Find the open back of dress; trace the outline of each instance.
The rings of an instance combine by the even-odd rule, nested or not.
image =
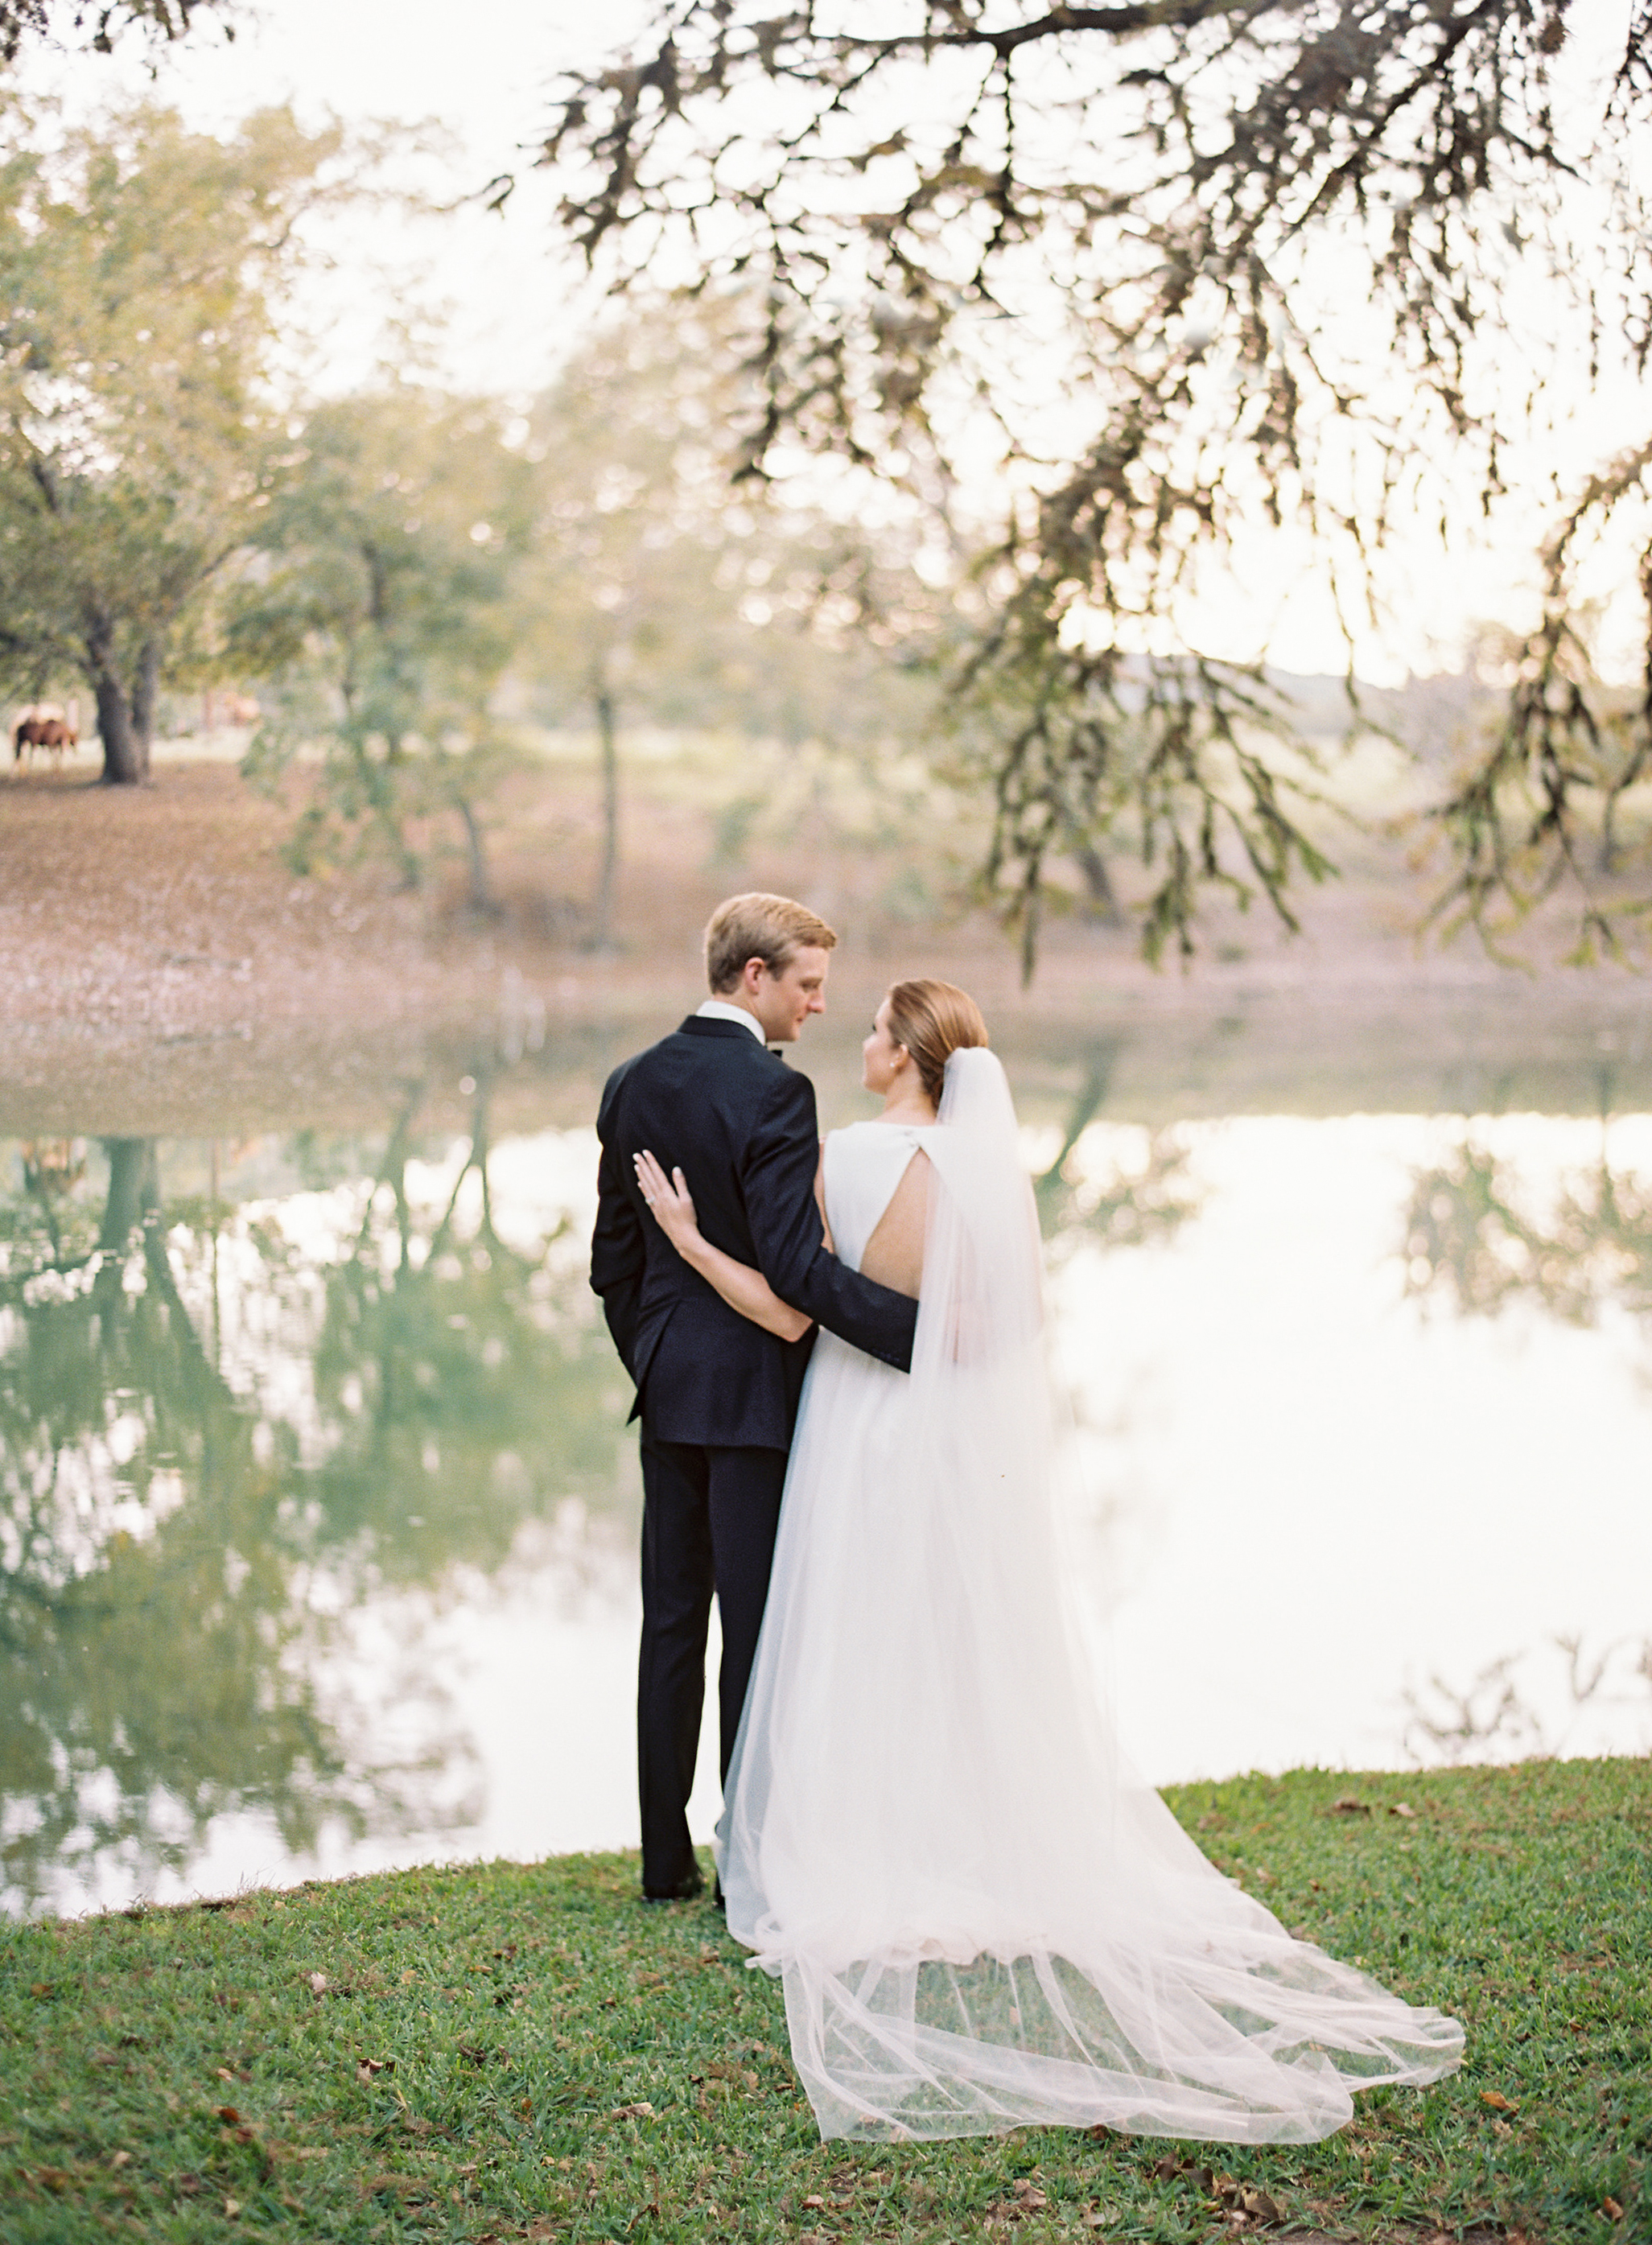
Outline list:
[[[953,1055],[939,1126],[917,1136],[931,1162],[922,1304],[910,1380],[823,1333],[811,1362],[789,1466],[768,1607],[718,1836],[729,1929],[784,1984],[793,2054],[824,2136],[947,2137],[1049,2122],[1235,2141],[1311,2140],[1349,2120],[1353,2086],[1434,2079],[1459,2062],[1462,2031],[1438,2011],[1414,2009],[1286,1930],[1204,1859],[1156,1796],[1122,1765],[1079,1631],[1058,1550],[1037,1231],[1002,1069],[985,1051]],[[827,1142],[827,1211],[840,1252],[856,1263],[913,1150],[890,1126],[861,1125]]]

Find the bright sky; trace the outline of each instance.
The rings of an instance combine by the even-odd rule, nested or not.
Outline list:
[[[450,139],[450,153],[423,166],[420,178],[442,200],[457,200],[518,160],[548,113],[547,89],[560,64],[616,48],[647,0],[626,0],[594,14],[582,0],[475,0],[463,11],[443,0],[256,0],[231,45],[206,26],[159,58],[153,90],[202,127],[219,128],[258,105],[290,98],[306,119],[437,121]],[[307,322],[325,337],[318,378],[328,390],[369,380],[385,353],[388,323],[411,305],[445,315],[430,371],[456,387],[528,393],[547,381],[592,304],[572,263],[555,243],[549,183],[530,176],[501,218],[473,207],[416,226],[388,211],[358,213],[328,237],[335,267],[306,299]],[[1527,610],[1542,517],[1536,512],[1474,549],[1459,541],[1446,552],[1432,521],[1406,544],[1399,580],[1403,621],[1357,633],[1359,669],[1379,681],[1451,665],[1464,629],[1473,618]],[[1274,660],[1296,671],[1339,670],[1344,660],[1324,569],[1290,539],[1257,539],[1232,566],[1212,573],[1188,618],[1189,628],[1212,652],[1249,655],[1270,635]],[[148,86],[144,47],[132,41],[113,59],[35,58],[24,82],[79,111]],[[1622,51],[1630,0],[1577,0],[1568,14],[1567,73],[1583,99]],[[1567,477],[1640,431],[1641,404],[1631,395],[1593,407],[1580,429]],[[1604,563],[1606,593],[1625,572],[1615,557]]]

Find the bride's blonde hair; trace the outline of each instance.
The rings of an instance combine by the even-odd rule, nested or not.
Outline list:
[[[967,993],[943,980],[915,978],[896,983],[888,991],[890,1035],[910,1053],[929,1098],[938,1106],[944,1082],[946,1060],[955,1049],[988,1046],[990,1041],[985,1022],[978,1004]]]

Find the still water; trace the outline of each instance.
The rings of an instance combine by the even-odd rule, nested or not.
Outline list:
[[[490,1137],[484,1083],[463,1133],[423,1131],[407,1112],[376,1136],[0,1142],[0,1883],[10,1910],[117,1905],[414,1861],[631,1844],[638,1476],[625,1382],[584,1281],[596,1146],[588,1129]],[[1087,1596],[1107,1620],[1125,1740],[1155,1781],[1306,1762],[1372,1767],[1543,1752],[1652,1752],[1652,1116],[1245,1116],[1148,1129],[1090,1118],[1083,1099],[1070,1118],[1024,1134],[1048,1238],[1054,1353],[1088,1492],[1074,1530]],[[717,1804],[703,1782],[692,1812],[703,1836]]]

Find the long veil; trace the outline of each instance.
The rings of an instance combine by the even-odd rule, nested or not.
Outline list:
[[[921,1305],[910,1383],[895,1382],[873,1472],[828,1409],[805,1408],[788,1482],[775,1582],[731,1777],[719,1849],[731,1930],[783,1982],[794,2057],[824,2136],[949,2137],[1050,2122],[1230,2141],[1313,2140],[1349,2120],[1352,2088],[1438,2079],[1460,2061],[1462,2029],[1439,2011],[1416,2009],[1301,1940],[1212,1867],[1120,1757],[1061,1562],[1037,1222],[1003,1068],[985,1049],[951,1057],[938,1128],[922,1135],[932,1167]]]

